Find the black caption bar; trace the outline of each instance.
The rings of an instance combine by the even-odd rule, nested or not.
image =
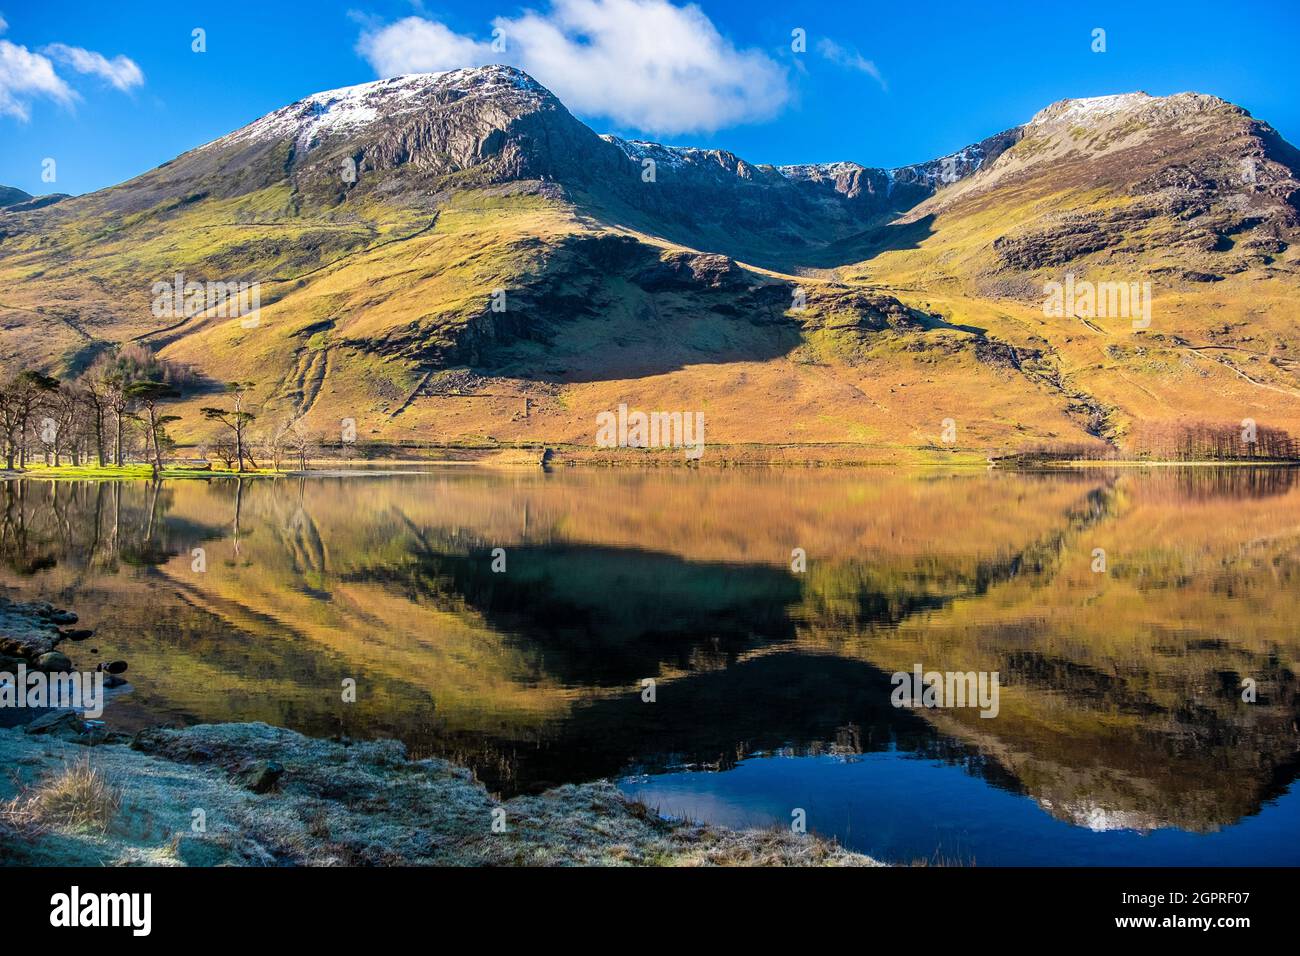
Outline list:
[[[96,935],[129,945],[208,939],[216,926],[233,933],[256,926],[259,942],[339,941],[340,935],[363,930],[368,940],[399,939],[420,925],[441,924],[439,931],[485,929],[496,939],[535,940],[541,926],[562,924],[575,932],[600,925],[610,931],[703,933],[724,928],[731,939],[765,925],[770,919],[819,921],[834,913],[880,925],[944,925],[1055,932],[1066,938],[1105,936],[1185,939],[1193,935],[1229,942],[1259,930],[1276,932],[1288,925],[1295,871],[1283,869],[1051,869],[897,868],[825,870],[617,870],[269,869],[0,869],[0,887],[25,935]]]

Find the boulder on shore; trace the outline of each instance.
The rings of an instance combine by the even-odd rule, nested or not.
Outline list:
[[[44,654],[51,652],[64,637],[59,628],[62,623],[76,623],[76,615],[54,608],[46,602],[18,603],[0,596],[0,656],[34,662]]]

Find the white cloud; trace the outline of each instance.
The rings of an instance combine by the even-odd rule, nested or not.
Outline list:
[[[862,72],[872,77],[880,86],[883,91],[888,89],[886,82],[874,62],[865,58],[855,50],[849,50],[834,41],[827,38],[822,38],[817,45],[818,52],[826,59],[840,66]]]
[[[0,115],[14,116],[22,120],[29,119],[29,99],[38,96],[45,96],[66,105],[75,99],[76,94],[57,74],[51,61],[43,55],[29,51],[26,47],[0,39]]]
[[[29,50],[26,46],[0,39],[0,116],[12,116],[24,121],[29,119],[32,100],[44,97],[67,107],[79,99],[77,94],[56,69],[55,63],[65,64],[78,73],[100,76],[119,90],[126,91],[144,83],[144,76],[137,64],[126,56],[118,55],[111,60],[96,52],[59,43],[51,44],[36,51]],[[0,14],[0,35],[8,30],[8,22]]]
[[[377,72],[384,76],[421,72],[439,72],[491,62],[493,55],[490,43],[479,43],[470,38],[455,33],[440,23],[412,16],[372,32],[363,33],[359,46],[360,51]]]
[[[555,0],[547,14],[527,11],[515,18],[497,17],[492,25],[506,41],[504,51],[494,50],[492,43],[456,33],[439,22],[412,16],[386,26],[363,32],[357,48],[380,75],[435,71],[505,62],[524,69],[578,113],[610,119],[619,125],[661,134],[711,131],[734,124],[771,118],[790,100],[786,71],[762,51],[736,48],[696,5],[677,6],[667,0]]]
[[[66,64],[79,73],[96,75],[106,80],[119,90],[128,91],[132,88],[144,84],[144,75],[136,63],[124,55],[119,55],[110,60],[100,53],[59,43],[45,46],[42,51],[61,63]]]

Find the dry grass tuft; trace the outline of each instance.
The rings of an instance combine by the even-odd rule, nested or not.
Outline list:
[[[121,805],[121,792],[87,757],[64,767],[63,771],[36,788],[11,800],[0,813],[10,824],[25,829],[61,828],[105,832]]]

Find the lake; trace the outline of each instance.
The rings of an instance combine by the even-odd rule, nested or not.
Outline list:
[[[810,829],[887,861],[971,864],[1300,864],[1300,701],[1300,474],[1281,468],[1224,467],[949,473],[866,469],[719,469],[500,471],[448,467],[413,473],[153,482],[4,481],[0,582],[13,599],[44,599],[77,612],[94,637],[62,646],[79,668],[119,657],[129,662],[131,687],[104,714],[111,727],[259,720],[322,736],[400,737],[414,754],[459,760],[502,796],[607,777],[663,813],[735,825],[787,825],[801,814]],[[896,707],[894,673],[997,673],[999,700],[995,717],[972,707]]]

